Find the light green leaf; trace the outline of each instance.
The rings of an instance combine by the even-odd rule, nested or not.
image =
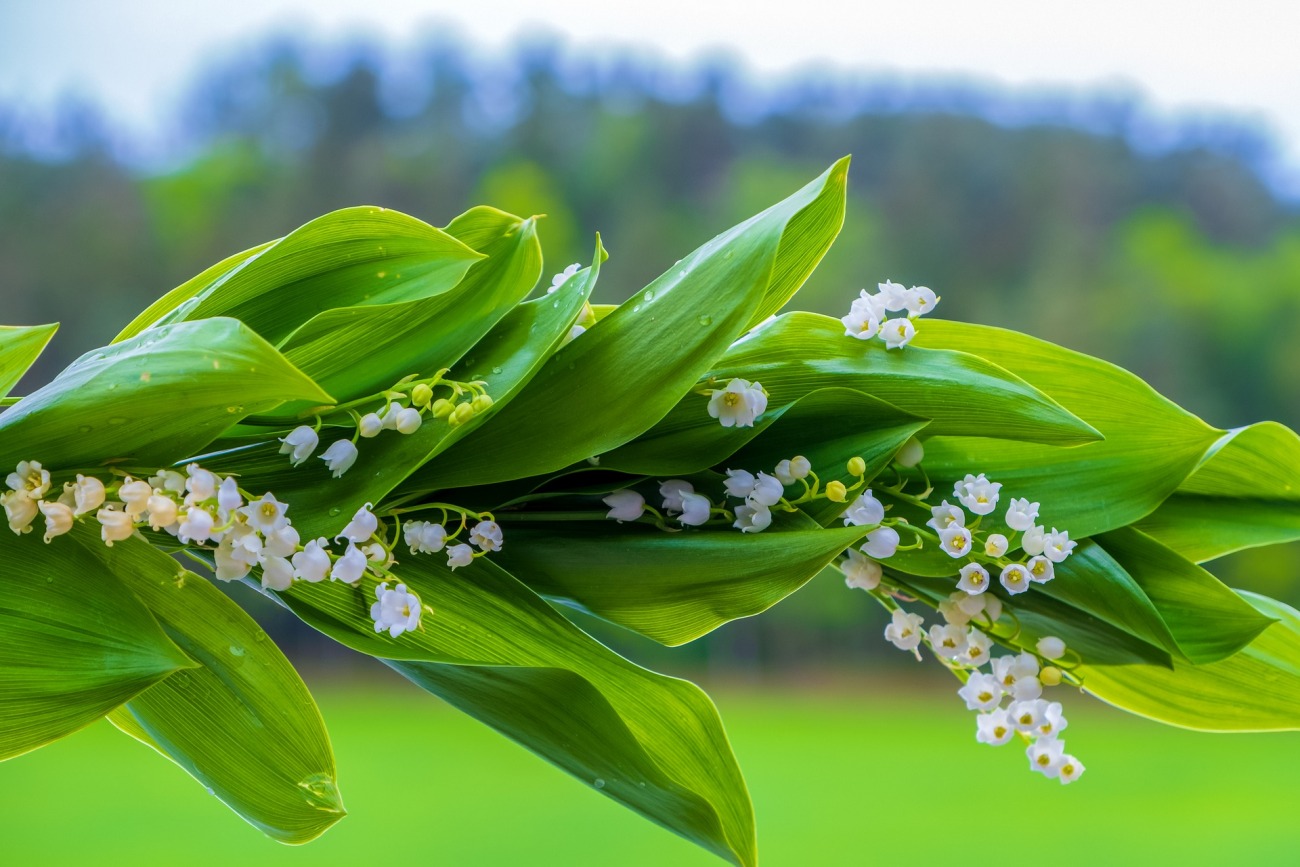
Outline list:
[[[543,264],[534,218],[524,220],[492,208],[478,207],[457,218],[445,229],[449,236],[474,244],[474,251],[486,258],[464,263],[469,270],[456,286],[429,297],[397,303],[339,307],[322,312],[291,334],[279,347],[286,357],[342,402],[380,392],[409,374],[430,375],[457,362],[536,285]],[[286,407],[276,414],[282,419],[300,407]]]
[[[1159,395],[1139,378],[1111,364],[1017,333],[990,327],[927,319],[917,333],[916,344],[933,349],[966,349],[1022,377],[1101,432],[1107,439],[1067,449],[1001,439],[969,437],[936,437],[927,441],[924,466],[940,490],[969,473],[983,473],[1003,485],[1002,498],[1021,497],[1042,503],[1040,523],[1066,530],[1076,539],[1130,524],[1152,511],[1184,480],[1221,433]],[[984,396],[973,392],[968,398],[974,405]]]
[[[847,547],[862,538],[870,527],[840,527],[826,530],[802,513],[777,513],[768,531],[744,536],[731,527],[710,527],[670,534],[647,524],[533,522],[511,523],[509,513],[499,513],[511,544],[493,556],[498,563],[541,595],[570,604],[669,646],[690,642],[732,620],[761,613],[805,584]]]
[[[1264,422],[1227,432],[1212,449],[1209,456],[1160,507],[1136,526],[1193,561],[1202,562],[1248,548],[1300,540],[1300,436],[1276,422]]]
[[[1098,664],[1084,655],[1085,665],[1080,669],[1086,690],[1105,701],[1136,714],[1177,726],[1208,731],[1271,731],[1300,729],[1300,612],[1264,596],[1238,591],[1263,617],[1277,620],[1245,648],[1222,661],[1199,665],[1176,661],[1172,668],[1127,664],[1116,665]]]
[[[143,326],[151,327],[215,317],[229,317],[241,320],[268,341],[277,345],[306,321],[328,309],[370,304],[379,305],[430,297],[454,287],[480,255],[445,232],[399,212],[372,207],[355,207],[332,212],[309,222],[280,240],[225,260],[161,299],[146,315],[160,314],[153,322],[133,322],[122,336],[141,332]],[[180,297],[192,288],[190,298]]]
[[[250,329],[234,319],[220,318],[166,326],[82,356],[50,383],[27,396],[0,417],[0,466],[12,466],[21,460],[36,459],[53,468],[97,465],[107,458],[130,458],[148,467],[161,466],[198,452],[221,432],[244,416],[296,399],[330,402],[331,398]]]
[[[432,610],[425,611],[421,630],[392,639],[375,633],[367,610],[374,599],[371,583],[351,588],[338,583],[296,586],[283,597],[304,621],[350,647],[381,658],[426,689],[444,698],[629,808],[739,865],[753,865],[756,861],[752,807],[714,705],[695,685],[638,668],[586,635],[502,569],[483,559],[452,574],[436,559],[412,555],[393,570]]]
[[[986,435],[1059,444],[1075,444],[1096,440],[1098,433],[1027,382],[991,363],[963,352],[916,349],[888,350],[878,341],[862,341],[846,336],[840,321],[811,313],[797,312],[781,316],[736,341],[708,373],[708,381],[721,387],[734,377],[760,382],[769,394],[769,408],[775,410],[821,388],[840,387],[861,391],[922,418],[932,419],[926,434]],[[652,439],[663,433],[718,425],[707,413],[707,397],[691,392],[643,438]]]
[[[38,531],[19,537],[6,530],[0,533],[0,562],[4,566],[0,581],[0,760],[20,755],[78,730],[174,672],[196,665],[167,637],[145,607],[87,551],[65,537],[43,545]]]
[[[37,326],[0,326],[0,398],[6,397],[43,350],[58,328],[57,324]]]
[[[297,844],[313,840],[345,815],[337,789],[334,759],[321,716],[305,685],[279,649],[243,610],[206,580],[179,567],[173,558],[134,538],[106,549],[93,535],[79,532],[76,537],[99,562],[101,571],[116,577],[148,607],[169,635],[201,667],[179,672],[149,688],[109,715],[115,725],[177,764],[248,822],[281,842]]]
[[[802,190],[696,250],[560,351],[545,365],[533,383],[488,426],[445,453],[436,464],[445,487],[489,483],[542,474],[617,447],[651,427],[691,388],[750,322],[772,291],[787,292],[780,280],[791,281],[816,259],[840,226],[828,219],[824,199],[843,204],[843,164],[838,164]],[[794,218],[805,209],[814,209],[823,221],[816,232],[804,224],[797,234],[786,233]]]

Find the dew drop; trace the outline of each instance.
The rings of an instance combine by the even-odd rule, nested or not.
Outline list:
[[[647,290],[644,294],[644,300],[648,302],[654,300],[655,294],[653,290]]]
[[[492,369],[492,373],[499,376],[502,372],[502,368],[498,366],[494,366]]]
[[[232,656],[241,657],[245,654],[244,648],[237,645],[232,645],[229,647],[229,651]]]
[[[328,513],[331,517],[339,515],[342,510],[337,507],[333,507],[328,510]]]
[[[684,278],[687,274],[688,273],[684,270],[680,270],[679,273],[679,277],[683,277]]]
[[[605,785],[605,780],[598,778],[594,780],[594,784],[595,788],[599,789],[603,789]]]
[[[632,312],[635,313],[639,312],[641,309],[641,305],[637,304],[639,305],[635,305],[632,309]]]
[[[255,642],[264,642],[267,637],[265,632],[259,629],[255,632],[253,636]]]
[[[712,321],[711,317],[707,315],[701,315],[698,319],[699,324],[702,326],[706,326],[711,325]]]
[[[53,576],[47,576],[46,578],[46,582],[49,583],[53,583],[54,579]]]

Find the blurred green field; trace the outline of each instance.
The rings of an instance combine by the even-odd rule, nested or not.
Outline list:
[[[1300,735],[1217,736],[1175,730],[1123,715],[1078,696],[1066,695],[1070,748],[1089,766],[1083,781],[1067,788],[1030,774],[1015,747],[990,748],[975,743],[972,716],[941,687],[920,692],[897,683],[857,680],[822,689],[720,690],[717,698],[754,796],[764,865],[887,864],[918,857],[1009,858],[1061,865],[1132,864],[1295,864],[1300,845],[1294,811],[1300,800],[1300,779],[1292,771]],[[368,863],[479,865],[708,865],[721,862],[603,798],[448,707],[400,684],[363,688],[322,687],[317,692],[334,740],[348,817],[314,844],[294,849],[272,842],[238,820],[177,769],[102,722],[60,743],[0,765],[0,863],[103,864],[270,865]]]

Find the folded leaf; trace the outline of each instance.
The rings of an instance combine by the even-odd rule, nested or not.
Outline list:
[[[345,815],[338,792],[333,754],[321,716],[305,685],[279,649],[240,607],[200,576],[178,569],[176,561],[140,540],[129,539],[107,550],[93,535],[78,531],[77,538],[100,563],[102,571],[116,577],[143,601],[175,643],[201,666],[181,671],[140,693],[108,716],[116,726],[173,761],[248,822],[282,843],[304,843],[317,837]]]
[[[1206,731],[1268,731],[1300,729],[1300,612],[1266,597],[1237,590],[1262,616],[1276,620],[1245,648],[1222,661],[1199,665],[1176,661],[1172,668],[1130,664],[1114,665],[1097,664],[1085,657],[1086,664],[1080,669],[1086,690],[1103,700],[1131,712],[1166,723]]]
[[[146,467],[161,466],[197,453],[221,432],[247,414],[263,411],[288,400],[304,399],[327,403],[331,398],[248,327],[233,319],[220,318],[161,327],[82,356],[52,381],[0,415],[0,466],[13,466],[20,460],[36,459],[51,467],[79,467],[99,464],[107,458],[130,458]]]
[[[756,860],[752,810],[745,786],[713,704],[696,686],[634,666],[585,634],[498,566],[482,559],[452,574],[435,558],[412,555],[393,570],[428,606],[420,630],[394,639],[376,634],[367,610],[375,598],[371,589],[337,584],[297,585],[282,597],[304,621],[348,646],[380,658],[418,683],[637,812],[735,863],[749,867]]]
[[[65,537],[43,545],[38,531],[18,537],[6,531],[0,533],[0,690],[0,761],[28,752],[82,728],[174,672],[197,665],[163,632],[146,607],[86,550]]]
[[[331,308],[370,304],[379,305],[433,296],[456,285],[470,265],[482,256],[445,232],[399,212],[373,207],[355,207],[332,212],[310,222],[281,239],[227,259],[167,295],[125,330],[118,339],[158,326],[215,317],[238,318],[271,343],[277,344],[312,317]]]
[[[1300,437],[1284,426],[1270,421],[1228,431],[1212,449],[1210,455],[1157,510],[1138,523],[1137,527],[1195,562],[1203,562],[1247,548],[1290,542],[1300,539]]]
[[[58,328],[57,324],[37,326],[0,326],[0,398],[6,397],[43,350]]]
[[[1104,434],[1105,440],[1066,449],[1002,439],[970,437],[936,437],[927,441],[924,465],[940,492],[969,473],[983,473],[1003,485],[1002,498],[1022,497],[1042,504],[1040,524],[1068,530],[1075,539],[1127,525],[1152,512],[1188,475],[1221,433],[1156,393],[1138,377],[1111,364],[1027,336],[997,328],[926,319],[915,341],[920,346],[935,349],[958,349],[973,353],[1018,375]],[[968,397],[973,406],[984,398],[974,392]]]
[[[840,228],[830,214],[843,206],[843,167],[839,164],[787,199],[703,245],[553,356],[526,390],[481,431],[446,452],[436,465],[446,487],[489,483],[542,474],[618,447],[652,426],[679,401],[768,302],[774,282],[790,281],[813,263]],[[807,208],[819,214],[820,225],[787,234],[793,219]],[[825,198],[841,204],[823,207]],[[695,397],[704,413],[704,397]]]

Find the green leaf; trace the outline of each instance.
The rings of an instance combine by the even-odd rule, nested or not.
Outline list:
[[[1100,536],[1096,539],[1134,579],[1159,612],[1174,638],[1180,653],[1192,662],[1199,664],[1215,661],[1231,655],[1250,643],[1272,622],[1211,574],[1145,534],[1131,528],[1123,528]]]
[[[1076,539],[1128,525],[1150,513],[1184,480],[1221,433],[1162,397],[1139,378],[1111,364],[1017,333],[990,327],[927,319],[918,331],[916,344],[933,349],[965,349],[1019,375],[1101,432],[1106,439],[1067,449],[1001,439],[970,437],[937,437],[927,441],[924,467],[938,486],[963,478],[966,473],[982,473],[1003,484],[1002,497],[1021,497],[1042,503],[1041,523],[1067,530]],[[985,398],[974,391],[967,398],[973,406]]]
[[[173,559],[144,542],[132,538],[107,550],[92,534],[78,533],[78,539],[100,563],[100,571],[114,575],[142,600],[176,643],[201,666],[176,673],[136,696],[109,716],[112,723],[174,762],[249,823],[281,842],[296,844],[313,840],[345,815],[337,789],[334,759],[321,716],[305,685],[279,649],[244,611],[205,579],[181,569]]]
[[[1227,432],[1215,445],[1208,457],[1158,509],[1140,522],[1137,527],[1195,562],[1204,562],[1243,549],[1300,540],[1300,436],[1276,422],[1264,422]]]
[[[878,341],[861,341],[846,336],[840,321],[816,314],[797,312],[781,316],[736,341],[707,374],[709,381],[722,385],[734,377],[760,382],[769,394],[769,409],[777,410],[816,390],[835,386],[862,391],[916,416],[932,420],[926,434],[986,435],[1059,444],[1076,444],[1097,439],[1093,429],[1022,379],[991,363],[963,352],[919,349],[888,350]],[[668,415],[643,437],[648,440],[672,431],[719,426],[707,413],[707,397],[693,392],[682,398]]]
[[[379,305],[430,297],[454,287],[480,255],[443,231],[402,213],[373,207],[353,207],[319,217],[277,241],[225,260],[160,300],[146,315],[159,314],[147,328],[220,316],[238,319],[275,345],[315,315],[332,308],[360,305]],[[123,337],[144,330],[139,319],[123,332]],[[192,289],[189,299],[180,297]]]
[[[842,164],[838,164],[815,181],[782,202],[721,235],[686,257],[559,352],[544,366],[533,383],[488,426],[444,454],[438,464],[444,487],[490,483],[546,473],[617,447],[651,427],[675,405],[751,321],[758,309],[786,291],[781,281],[790,281],[814,260],[839,230],[839,222],[827,221],[824,198],[842,204],[844,193]],[[797,234],[786,232],[797,215],[810,208],[822,215],[818,232],[804,225]]]
[[[499,514],[511,545],[494,555],[498,563],[541,595],[570,604],[671,647],[693,641],[728,621],[761,613],[807,583],[847,547],[861,539],[869,528],[842,527],[826,530],[802,513],[776,513],[772,526],[762,533],[743,536],[733,528],[710,527],[670,534],[647,524],[532,522],[525,524],[510,522],[508,512]]]
[[[85,549],[64,537],[44,546],[37,532],[18,537],[6,531],[0,534],[0,563],[4,564],[0,590],[0,760],[18,756],[78,730],[174,672],[196,665],[164,633],[145,607]]]
[[[601,456],[600,467],[636,474],[657,475],[689,474],[727,462],[733,467],[770,472],[780,460],[814,451],[819,453],[815,472],[839,469],[847,458],[864,451],[875,451],[879,444],[887,445],[902,436],[891,452],[883,456],[882,468],[909,437],[928,423],[885,402],[851,389],[830,388],[816,390],[764,413],[752,427],[724,427],[703,411],[704,401],[694,404],[695,413],[673,412],[645,434],[619,448]],[[703,415],[707,424],[700,424],[696,414]]]
[[[380,392],[409,374],[430,375],[457,362],[536,285],[543,264],[534,218],[524,220],[492,208],[478,207],[457,218],[445,229],[452,238],[464,238],[482,258],[475,262],[464,262],[468,271],[455,287],[426,298],[382,305],[371,300],[364,306],[337,307],[318,314],[288,337],[279,347],[286,357],[342,402]],[[282,418],[303,407],[287,407],[276,414]]]
[[[749,866],[756,861],[752,807],[714,705],[695,685],[638,668],[589,637],[503,570],[485,559],[452,573],[437,561],[414,555],[393,570],[428,605],[420,631],[393,638],[375,632],[367,610],[374,599],[371,583],[353,588],[335,582],[295,587],[281,597],[309,624],[354,649],[379,657],[426,689],[442,697],[629,808],[737,864]]]
[[[43,350],[58,328],[57,324],[37,326],[0,326],[0,398],[6,397]]]
[[[206,460],[204,464],[218,471],[239,472],[246,490],[271,491],[284,501],[297,505],[293,519],[303,537],[333,536],[362,504],[380,502],[400,485],[399,495],[407,495],[438,484],[438,474],[416,470],[443,450],[488,421],[523,388],[569,332],[597,280],[605,254],[598,241],[594,263],[553,294],[515,306],[448,374],[457,381],[480,380],[496,399],[493,405],[456,428],[428,416],[418,431],[408,436],[386,431],[375,439],[361,440],[356,464],[341,478],[335,480],[322,462],[314,459],[293,468],[274,441]],[[336,428],[322,430],[322,447],[329,442]]]
[[[239,418],[297,398],[329,403],[330,397],[240,321],[222,318],[165,326],[80,357],[49,384],[25,397],[0,417],[0,466],[12,466],[21,460],[36,459],[52,467],[96,466],[107,458],[128,457],[151,468],[195,454]]]
[[[1266,731],[1300,729],[1300,612],[1266,597],[1237,591],[1261,616],[1276,620],[1245,648],[1222,661],[1199,665],[1175,661],[1172,668],[1130,664],[1112,665],[1098,664],[1084,655],[1085,665],[1079,669],[1086,690],[1109,703],[1148,718],[1183,727],[1208,731]]]

